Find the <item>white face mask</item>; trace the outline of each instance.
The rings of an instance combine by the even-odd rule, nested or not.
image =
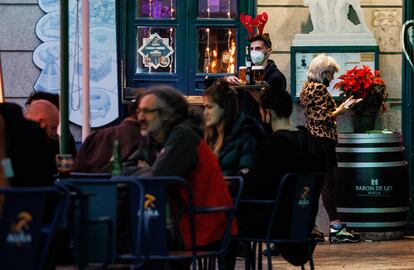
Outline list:
[[[263,62],[265,58],[265,56],[263,52],[255,50],[253,50],[252,52],[251,50],[251,55],[252,63],[256,65],[261,65]]]

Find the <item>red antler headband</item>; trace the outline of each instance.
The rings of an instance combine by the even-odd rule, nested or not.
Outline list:
[[[245,27],[248,32],[250,36],[254,35],[254,27],[256,26],[261,36],[263,33],[264,26],[266,25],[268,19],[268,15],[265,11],[255,17],[253,20],[251,16],[243,14],[242,12],[240,15],[240,20]]]

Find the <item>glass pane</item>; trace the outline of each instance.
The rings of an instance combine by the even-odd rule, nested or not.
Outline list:
[[[198,73],[235,73],[236,57],[237,53],[236,48],[236,28],[199,28],[198,33]]]
[[[176,29],[167,27],[137,27],[137,31],[136,42],[137,46],[136,73],[155,72],[159,73],[162,72],[175,73],[175,43]]]
[[[136,15],[137,17],[154,18],[161,19],[165,18],[170,19],[175,19],[176,15],[175,16],[176,6],[176,0],[137,0],[137,8]]]
[[[236,18],[237,16],[237,0],[199,0],[198,3],[198,17],[203,18]]]

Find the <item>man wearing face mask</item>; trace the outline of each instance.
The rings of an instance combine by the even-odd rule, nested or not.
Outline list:
[[[286,91],[286,78],[277,67],[274,61],[269,59],[272,52],[271,48],[272,44],[268,34],[261,35],[260,34],[249,37],[250,45],[250,53],[253,65],[264,67],[264,79],[270,86],[271,91],[276,91],[276,89],[282,89],[282,91]],[[262,123],[266,133],[270,133],[271,131],[270,126],[263,123],[260,114],[258,102],[246,91],[238,91],[239,106],[239,110],[245,114],[256,119],[260,123]],[[225,79],[232,85],[239,85],[242,81],[235,76],[230,76]]]
[[[269,59],[272,52],[272,44],[270,39],[267,34],[261,35],[259,34],[249,38],[252,63],[257,66],[263,66],[265,70],[265,74],[264,79],[269,85],[274,86],[281,89],[286,89],[286,79],[284,75],[280,71],[277,67],[274,61]],[[237,85],[241,83],[241,81],[238,77],[234,76],[230,76],[225,78],[229,83],[233,85]]]

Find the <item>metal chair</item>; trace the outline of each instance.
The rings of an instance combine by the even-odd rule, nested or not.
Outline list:
[[[112,177],[111,173],[93,173],[75,172],[71,172],[68,176],[68,178],[76,178],[83,179],[87,178],[88,179],[92,178],[99,179],[109,179]]]
[[[246,248],[246,262],[245,269],[256,269],[256,258],[258,269],[262,269],[262,244],[266,244],[267,252],[265,255],[267,257],[268,269],[272,269],[272,264],[270,252],[270,244],[273,243],[280,249],[282,256],[294,265],[300,265],[302,270],[308,260],[311,269],[315,269],[312,256],[314,243],[310,235],[315,223],[315,219],[318,209],[319,196],[320,196],[323,178],[323,173],[288,173],[282,178],[275,197],[273,200],[240,200],[240,205],[248,205],[256,207],[268,207],[270,217],[266,232],[262,237],[251,236],[247,233],[236,238],[243,243]],[[296,254],[292,255],[289,250],[295,247],[306,247],[302,254],[299,250],[295,250]],[[255,255],[257,251],[257,258]]]
[[[99,267],[104,267],[108,265],[124,262],[124,258],[128,258],[128,264],[137,266],[141,264],[140,257],[141,247],[140,247],[143,216],[136,213],[143,213],[144,198],[143,189],[140,183],[129,179],[121,178],[114,179],[82,178],[65,178],[56,183],[71,189],[74,193],[75,203],[75,237],[77,260],[80,269],[95,265]],[[119,236],[117,233],[118,218],[121,208],[128,208],[126,220],[128,237],[124,238],[129,241],[127,251],[122,253],[114,246]],[[118,207],[120,203],[123,207]]]
[[[233,207],[234,211],[237,211],[237,208],[240,200],[241,194],[243,187],[244,182],[243,177],[239,176],[224,176],[225,180],[229,189],[230,195],[232,196],[233,200]]]
[[[46,187],[42,188],[14,188],[0,189],[0,196],[4,199],[2,207],[0,211],[0,253],[1,269],[32,269],[41,270],[53,267],[53,257],[51,251],[54,239],[59,226],[63,224],[62,222],[66,207],[68,203],[68,194],[65,190],[54,187]]]
[[[205,257],[198,259],[198,264],[200,269],[215,269],[216,263],[220,269],[224,269],[224,258],[225,254],[228,249],[232,244],[232,238],[229,232],[223,239],[220,250],[218,250],[214,257]],[[233,220],[235,217],[240,199],[243,186],[243,178],[240,176],[224,176],[225,181],[226,181],[229,192],[233,200],[233,207],[231,210],[231,215],[230,219]]]
[[[221,247],[213,257],[206,257],[198,259],[199,269],[215,269],[216,263],[217,263],[219,269],[226,269],[224,265],[225,265],[224,258],[229,247],[230,248],[237,248],[232,246],[232,237],[230,233],[231,232],[227,232],[221,244]],[[231,210],[231,220],[235,219],[235,217],[240,198],[243,187],[243,178],[240,176],[225,176],[224,178],[227,184],[228,189],[231,196],[233,200],[233,207]]]
[[[208,266],[203,265],[199,259],[204,258],[209,258],[210,267],[216,263],[216,259],[220,261],[221,257],[224,253],[230,241],[230,236],[232,221],[232,209],[224,207],[219,207],[203,208],[194,206],[192,190],[190,183],[179,177],[130,177],[129,179],[140,182],[144,186],[146,201],[144,211],[145,236],[143,238],[143,252],[142,259],[147,262],[156,261],[184,261],[191,262],[193,269],[204,269]],[[217,250],[200,250],[196,244],[196,226],[195,217],[198,215],[208,214],[222,212],[226,214],[227,218],[226,227],[223,237],[222,245]],[[175,228],[179,228],[179,224],[182,218],[189,218],[191,246],[189,250],[173,246],[168,241],[166,230],[167,224],[166,219],[174,219]],[[170,204],[171,197],[179,193],[181,195],[174,199],[182,202],[183,206],[176,209],[176,216],[168,215],[167,210],[178,206]]]

